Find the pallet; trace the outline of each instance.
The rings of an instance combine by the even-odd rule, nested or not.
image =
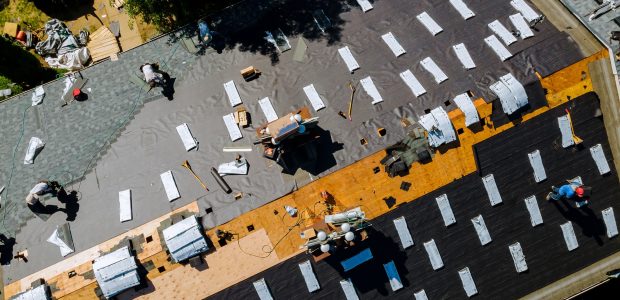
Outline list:
[[[120,48],[118,42],[116,38],[110,30],[106,26],[102,26],[91,34],[87,46],[89,50],[91,57],[94,62],[105,59],[111,56],[120,52]]]

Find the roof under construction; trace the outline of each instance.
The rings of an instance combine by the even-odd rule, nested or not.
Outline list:
[[[206,18],[221,40],[212,47],[195,55],[184,48],[185,35],[193,33],[186,27],[81,71],[88,100],[63,104],[64,79],[44,85],[44,103],[33,107],[28,92],[0,104],[0,133],[7,143],[0,143],[0,185],[6,185],[0,209],[1,233],[18,241],[13,252],[28,250],[28,264],[9,258],[3,267],[4,283],[23,287],[34,275],[71,287],[71,291],[54,290],[53,297],[60,298],[95,283],[87,271],[93,259],[131,238],[138,264],[146,267],[153,297],[165,298],[166,281],[179,285],[202,277],[187,270],[187,280],[167,281],[164,276],[187,269],[167,258],[162,224],[181,210],[198,218],[191,230],[210,266],[202,274],[212,272],[227,264],[211,261],[242,251],[241,239],[260,240],[259,244],[242,244],[259,252],[273,246],[264,260],[248,255],[258,266],[239,261],[240,266],[260,273],[239,275],[232,281],[212,275],[225,283],[210,284],[208,293],[195,292],[192,297],[235,298],[257,297],[253,283],[262,278],[275,298],[298,296],[344,298],[339,281],[348,277],[362,298],[409,297],[423,288],[430,298],[465,298],[458,271],[468,267],[480,297],[524,296],[618,251],[618,241],[607,238],[601,211],[610,207],[618,211],[614,201],[620,191],[610,143],[604,129],[614,123],[600,116],[600,105],[588,68],[607,59],[601,49],[586,51],[571,38],[573,32],[557,25],[552,15],[540,23],[541,10],[528,1],[434,1],[380,0],[361,8],[358,1],[248,0]],[[312,258],[299,252],[297,228],[280,209],[298,203],[299,212],[315,210],[318,191],[342,189],[340,177],[353,178],[347,196],[339,193],[341,204],[361,207],[372,220],[371,235],[358,249],[369,248],[375,258],[346,273],[339,262],[353,254],[346,251],[312,265],[321,288],[310,295],[297,264]],[[319,117],[315,151],[303,151],[287,169],[264,156],[262,146],[254,144],[259,126],[304,107],[312,117]],[[433,162],[415,163],[402,180],[375,172],[384,150],[411,134],[405,123],[418,124],[439,139]],[[590,206],[579,210],[570,202],[545,202],[549,187],[578,176],[593,190]],[[22,199],[40,178],[58,181],[75,193],[43,200],[53,214],[32,214]],[[59,279],[49,273],[67,264],[54,245],[45,241],[57,226],[70,221],[75,254],[67,257],[81,276]],[[137,68],[145,62],[157,62],[172,78],[174,93],[170,99],[145,87]],[[248,174],[222,176],[233,192],[225,193],[210,172],[212,167],[235,161],[235,154],[222,149],[252,149],[240,153],[247,162]],[[585,142],[564,149],[557,118],[566,115],[566,108],[571,112],[575,134]],[[226,123],[227,116],[244,107],[250,114],[251,127],[239,127],[239,139]],[[404,215],[415,245],[403,250],[392,220]],[[382,265],[392,260],[405,288],[393,293]],[[21,163],[31,137],[38,137],[46,144],[30,165]],[[503,203],[492,206],[481,178],[492,173]],[[434,239],[445,267],[433,271],[423,245]],[[435,198],[446,195],[457,222],[446,227]],[[508,246],[519,242],[529,271],[517,273]],[[482,217],[492,241],[482,247],[471,219]],[[601,176],[590,149],[599,144],[611,171]],[[534,195],[543,223],[533,227],[525,200]],[[562,233],[571,224],[579,247],[569,252]],[[234,242],[217,241],[212,231],[229,226]],[[239,72],[250,65],[262,72],[258,78],[245,82]],[[410,186],[391,194],[374,186],[402,183]],[[546,179],[540,177],[541,166],[527,159],[532,152],[540,156]],[[534,23],[531,37],[516,23]],[[266,231],[268,247],[261,245],[260,230]],[[197,147],[186,152],[185,141],[196,142]],[[130,289],[121,295],[136,296],[142,292]],[[206,243],[197,230],[208,229]],[[208,192],[188,170],[189,164]],[[176,187],[179,195],[170,194],[170,186]],[[265,37],[268,31],[276,44]]]

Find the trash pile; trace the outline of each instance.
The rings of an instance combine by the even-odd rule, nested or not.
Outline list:
[[[77,70],[83,68],[89,60],[90,56],[88,49],[85,47],[88,40],[88,33],[82,30],[77,38],[74,36],[64,23],[56,19],[51,19],[46,23],[45,28],[47,39],[36,44],[35,50],[39,54],[44,57],[46,61],[51,67],[60,68],[71,70]]]

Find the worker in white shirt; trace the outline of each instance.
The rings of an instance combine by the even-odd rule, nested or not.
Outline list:
[[[140,70],[144,75],[145,80],[149,85],[152,88],[158,86],[163,87],[165,83],[165,80],[163,75],[159,70],[159,66],[157,63],[151,64],[152,63],[147,63],[140,66]]]
[[[39,201],[40,196],[54,191],[57,184],[56,182],[50,182],[46,180],[42,180],[34,186],[29,193],[26,198],[26,203],[31,207],[41,204]]]

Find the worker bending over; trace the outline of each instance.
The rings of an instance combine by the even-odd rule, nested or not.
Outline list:
[[[55,192],[58,187],[58,183],[54,181],[50,182],[46,180],[42,180],[34,186],[29,193],[26,198],[26,202],[30,208],[41,204],[39,200],[42,195],[49,193]]]
[[[146,82],[148,83],[151,88],[158,86],[163,87],[165,83],[165,78],[161,71],[159,71],[159,65],[156,63],[150,64],[152,63],[147,63],[140,66],[140,70],[143,74]]]

